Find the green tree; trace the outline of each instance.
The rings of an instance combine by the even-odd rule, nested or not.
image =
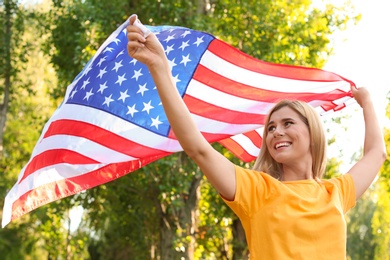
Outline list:
[[[195,259],[213,258],[224,259],[238,259],[247,254],[242,228],[233,213],[226,206],[218,195],[203,178],[196,166],[180,153],[160,160],[114,182],[94,188],[71,198],[64,199],[41,208],[28,215],[23,221],[40,225],[30,228],[39,233],[41,246],[52,258],[64,258],[82,256],[87,248],[91,256],[114,259],[176,258]],[[181,0],[170,3],[152,0],[134,1],[53,0],[49,11],[36,14],[35,18],[42,28],[42,39],[47,39],[44,49],[56,71],[58,83],[50,86],[49,91],[55,100],[63,95],[65,88],[79,72],[107,36],[131,13],[138,13],[144,22],[153,25],[167,24],[184,26],[212,33],[254,57],[273,62],[321,67],[331,51],[328,38],[336,30],[342,29],[348,20],[357,18],[348,5],[339,9],[328,7],[324,9],[315,9],[310,6],[310,1],[277,2],[273,1],[243,1],[239,3],[223,0],[210,2],[197,0],[187,1]],[[63,227],[68,219],[68,210],[79,203],[85,208],[85,215],[77,232],[70,232]],[[216,144],[219,150],[235,162],[242,164],[223,148]],[[25,153],[32,151],[24,148]],[[11,144],[16,140],[9,139]]]
[[[377,183],[378,188],[375,194],[377,197],[376,208],[373,217],[371,225],[375,243],[376,243],[375,252],[375,256],[373,259],[378,259],[388,260],[390,257],[390,129],[386,128],[384,131],[386,146],[388,156],[386,161],[381,169]],[[390,91],[388,94],[388,103],[386,113],[387,118],[390,120]]]
[[[0,32],[1,39],[0,48],[0,78],[1,82],[0,89],[0,172],[3,173],[9,153],[13,151],[6,148],[7,136],[7,117],[11,106],[12,95],[16,93],[20,83],[18,77],[18,69],[17,62],[19,58],[23,58],[23,56],[18,56],[16,47],[20,40],[24,30],[20,18],[23,14],[21,10],[17,7],[16,1],[0,1],[0,22],[2,30]],[[16,226],[11,229],[4,232],[4,236],[0,236],[0,252],[8,252],[8,256],[16,258],[23,256],[23,252],[29,252],[32,241],[27,232],[20,232],[22,224],[20,226]],[[9,175],[1,174],[0,185],[0,191],[3,195],[13,180],[12,177],[15,175]],[[13,244],[20,247],[13,247]],[[25,243],[21,243],[24,239]],[[2,207],[2,201],[0,205]]]
[[[10,72],[2,74],[1,78],[6,84],[2,85],[2,93],[7,92],[4,88],[8,88],[8,100],[5,127],[0,128],[5,131],[1,136],[3,147],[2,156],[0,160],[0,191],[3,199],[15,182],[20,170],[27,162],[31,154],[33,147],[38,139],[43,126],[54,110],[52,101],[47,94],[49,86],[58,84],[53,74],[54,71],[40,49],[42,38],[36,38],[36,30],[40,28],[39,21],[36,17],[38,11],[25,6],[17,5],[17,1],[6,1],[4,9],[8,5],[14,8],[10,13],[10,17],[3,16],[10,19],[11,29],[10,42],[6,52],[11,56],[8,63],[12,67],[2,70]],[[4,229],[0,229],[0,253],[3,259],[22,259],[29,256],[35,259],[55,257],[61,255],[65,257],[67,253],[66,236],[67,232],[64,227],[63,210],[43,207],[11,223]],[[2,214],[3,204],[2,199],[0,205]],[[7,81],[6,76],[11,76]],[[6,29],[1,32],[8,32]],[[3,65],[8,64],[4,61]]]
[[[29,147],[24,138],[30,139],[32,132],[22,135],[17,139],[18,126],[14,119],[10,114],[15,114],[20,111],[23,113],[23,108],[18,109],[18,105],[32,111],[27,99],[26,104],[22,103],[22,98],[18,95],[24,96],[31,91],[19,72],[24,69],[24,63],[28,49],[25,42],[21,40],[24,33],[24,26],[23,19],[25,15],[25,10],[18,8],[17,1],[0,1],[0,10],[1,14],[0,19],[1,28],[0,33],[1,38],[0,45],[0,141],[0,192],[3,198],[5,194],[16,178],[17,174],[15,169],[22,167],[22,163],[26,158],[27,151],[23,149]],[[26,253],[31,252],[34,239],[31,233],[25,229],[27,223],[20,223],[7,230],[2,231],[0,237],[0,252],[4,259],[11,259],[20,258]],[[12,141],[16,141],[17,150],[13,150],[10,144]],[[4,202],[0,201],[1,210]],[[24,47],[26,52],[21,51]]]
[[[380,171],[378,178],[374,182],[366,193],[358,200],[356,206],[347,214],[348,226],[348,233],[347,250],[349,259],[389,259],[390,251],[390,217],[389,213],[390,207],[390,203],[389,160],[386,160]],[[384,133],[387,152],[389,154],[390,137],[389,133],[389,129],[384,129]],[[361,155],[362,151],[354,155],[353,161],[356,161]],[[390,111],[390,101],[387,110]],[[388,118],[390,113],[387,111]]]
[[[91,190],[85,194],[89,199],[85,200],[83,206],[88,213],[91,225],[97,232],[94,249],[102,258],[117,259],[141,259],[150,258],[173,259],[184,257],[194,249],[197,226],[196,210],[199,197],[199,185],[202,179],[200,172],[184,153],[178,153],[159,163],[154,163],[146,166],[134,173],[123,177],[127,181],[110,183]],[[113,245],[105,241],[121,241]],[[105,205],[99,209],[95,205]],[[160,172],[166,172],[163,176]],[[182,173],[177,176],[177,172]]]
[[[143,21],[148,24],[163,24],[180,25],[210,32],[214,34],[251,55],[268,61],[321,67],[330,51],[329,44],[329,36],[333,31],[341,28],[350,18],[343,13],[346,9],[340,11],[330,8],[323,10],[313,9],[310,5],[310,1],[298,1],[291,4],[270,1],[233,3],[228,1],[217,1],[207,6],[201,1],[177,1],[173,4],[151,1],[144,1],[141,5],[134,6],[130,3],[132,13],[138,13]],[[76,63],[71,64],[73,70],[85,60],[83,56],[77,55],[80,51],[86,54],[93,54],[90,50],[95,45],[85,45],[86,42],[99,43],[104,39],[99,32],[108,32],[107,28],[113,29],[105,16],[101,16],[98,10],[103,5],[93,1],[74,2],[69,1],[69,6],[55,4],[59,11],[52,11],[61,14],[52,19],[52,34],[69,39],[73,36],[80,45],[70,47],[61,40],[54,39],[54,45],[57,53],[55,62],[57,71],[69,73],[71,69],[66,63],[69,59],[69,55],[62,55],[63,51],[70,49],[70,53],[80,58]],[[182,232],[184,226],[178,221],[169,222],[175,217],[176,210],[159,215],[161,223],[170,223],[169,227],[174,229],[164,235],[171,244],[176,245],[171,241],[184,241],[186,252],[190,252],[192,236],[186,232]],[[158,182],[154,183],[158,189],[149,187],[150,190],[156,190],[155,196],[163,196],[160,194],[176,194],[177,187],[172,186],[172,182],[167,182],[168,178],[158,177]],[[166,158],[150,166],[160,170],[159,174],[166,176],[170,171],[162,171],[161,165],[172,158]],[[111,12],[117,14],[117,17],[125,17],[131,12],[124,12],[129,10],[121,5],[124,11],[120,16],[121,11],[112,6]],[[212,246],[205,244],[200,245],[205,249],[214,247],[221,248],[224,243],[221,238]],[[213,204],[213,209],[222,208],[223,204],[218,194],[212,194],[219,205]],[[232,212],[228,211],[226,218],[228,223],[238,223]],[[175,196],[168,196],[164,199],[171,205],[178,201]],[[154,207],[156,212],[161,212],[161,202]],[[172,176],[179,178],[180,171],[172,171]],[[110,221],[110,228],[116,231],[115,222]],[[218,216],[218,223],[225,223],[222,216]],[[211,232],[206,234],[214,238],[216,234]],[[90,215],[97,208],[89,208]],[[159,254],[166,257],[161,248]],[[92,200],[87,191],[87,200]],[[160,187],[166,187],[167,191],[162,191]],[[83,40],[87,38],[83,31],[88,35],[88,41]],[[181,247],[172,246],[170,250]],[[177,236],[172,238],[172,231]],[[238,230],[231,235],[239,234]],[[63,11],[66,14],[62,20]],[[283,9],[283,16],[279,11]],[[67,28],[67,32],[60,28]],[[186,166],[182,166],[187,173]],[[241,244],[238,239],[236,245]],[[197,240],[198,244],[203,240]],[[190,253],[186,257],[191,258]],[[190,178],[186,181],[192,182]],[[70,75],[67,80],[71,80]],[[70,30],[71,35],[67,34]]]
[[[345,29],[346,23],[350,20],[358,21],[361,17],[355,14],[353,6],[349,1],[339,8],[329,4],[320,9],[313,6],[311,0],[285,2],[265,0],[261,1],[240,1],[240,4],[226,0],[214,2],[207,11],[208,15],[201,27],[209,31],[254,57],[267,61],[279,63],[299,65],[321,68],[331,53],[330,36],[334,31]]]
[[[363,195],[357,202],[356,206],[347,214],[347,232],[348,236],[347,243],[347,251],[349,259],[374,259],[374,253],[376,245],[374,238],[372,229],[371,224],[376,206],[374,195],[375,194],[374,187],[373,187],[363,194]]]
[[[25,59],[24,55],[19,55],[18,50],[18,46],[21,42],[21,36],[24,30],[22,21],[23,13],[17,6],[17,1],[6,0],[0,2],[0,10],[2,14],[0,22],[2,29],[0,33],[2,40],[0,44],[0,78],[2,83],[0,87],[0,159],[3,155],[3,138],[4,130],[6,125],[7,115],[12,94],[17,92],[17,89],[20,84],[20,80],[18,77],[18,71],[21,65],[17,66],[16,63],[21,59]]]

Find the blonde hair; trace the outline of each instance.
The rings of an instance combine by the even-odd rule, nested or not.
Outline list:
[[[325,134],[322,123],[318,114],[312,107],[304,102],[296,100],[282,100],[273,107],[267,116],[263,133],[263,140],[266,140],[268,133],[267,126],[273,113],[284,107],[289,107],[297,113],[301,119],[308,127],[310,137],[311,153],[313,161],[312,168],[313,178],[317,180],[321,179],[325,171],[326,165],[326,141]],[[282,164],[276,162],[271,156],[267,146],[264,141],[262,147],[253,167],[254,170],[261,171],[269,174],[275,178],[281,179],[282,175]]]

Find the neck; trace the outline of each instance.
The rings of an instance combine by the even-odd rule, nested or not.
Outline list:
[[[313,178],[313,173],[311,167],[311,165],[305,166],[296,166],[294,167],[283,165],[283,172],[281,176],[281,181],[288,181],[307,180],[312,180]]]

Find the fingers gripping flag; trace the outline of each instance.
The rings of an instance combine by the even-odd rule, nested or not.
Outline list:
[[[127,55],[126,21],[106,40],[82,71],[68,87],[63,102],[46,124],[28,162],[21,171],[16,183],[6,196],[3,213],[2,226],[42,205],[116,179],[145,165],[182,149],[172,132],[152,78],[146,66]],[[283,98],[298,99],[308,102],[321,113],[338,110],[351,102],[350,86],[353,83],[335,74],[316,69],[267,63],[253,58],[206,33],[180,27],[160,26],[146,26],[155,33],[163,45],[171,66],[173,78],[199,129],[209,142],[219,142],[224,145],[244,161],[251,161],[256,158],[260,148],[263,122],[267,113],[274,103]]]

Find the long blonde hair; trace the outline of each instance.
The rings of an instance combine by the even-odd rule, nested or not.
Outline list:
[[[325,171],[326,165],[326,141],[325,134],[322,123],[317,112],[309,105],[304,102],[296,100],[283,100],[279,102],[272,108],[267,117],[264,125],[267,126],[270,120],[271,115],[276,111],[284,107],[288,107],[295,111],[300,117],[303,122],[308,126],[310,137],[311,153],[313,161],[312,168],[313,178],[317,180],[321,179]],[[276,162],[271,156],[267,146],[264,141],[262,147],[253,167],[254,170],[265,172],[278,179],[281,179],[282,171],[282,164]],[[268,133],[267,127],[264,127],[263,136],[263,140],[266,140]]]

